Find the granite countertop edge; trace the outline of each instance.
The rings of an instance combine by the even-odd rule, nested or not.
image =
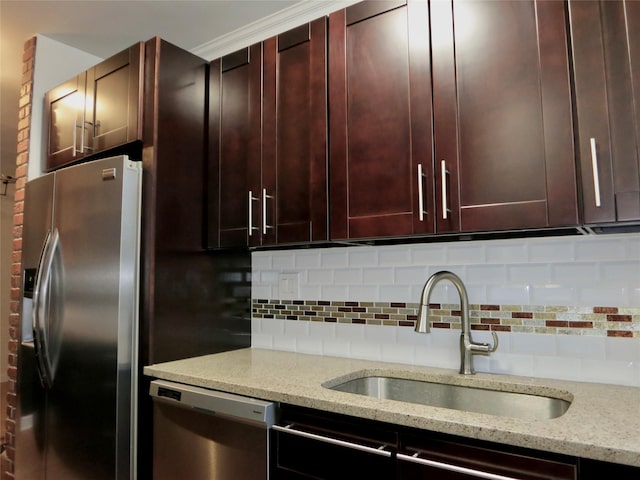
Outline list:
[[[144,367],[144,374],[151,377],[253,397],[427,430],[533,449],[640,467],[640,387],[634,387],[481,373],[471,376],[459,375],[456,370],[251,348],[227,352],[156,364]],[[549,420],[526,420],[447,409],[374,398],[331,390],[326,387],[354,378],[376,374],[551,396],[571,401],[571,406],[563,416]]]

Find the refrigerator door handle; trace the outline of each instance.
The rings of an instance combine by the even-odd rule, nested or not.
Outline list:
[[[47,237],[39,265],[34,288],[33,301],[33,312],[32,321],[34,333],[34,341],[38,370],[40,378],[44,387],[50,389],[53,384],[53,370],[51,362],[48,343],[49,299],[54,257],[59,243],[59,234],[56,228],[53,232],[49,232]]]

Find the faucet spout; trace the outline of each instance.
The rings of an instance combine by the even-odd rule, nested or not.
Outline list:
[[[455,287],[459,295],[461,312],[460,354],[461,358],[460,373],[468,375],[476,373],[473,366],[473,355],[480,354],[487,355],[495,351],[498,346],[498,338],[495,332],[491,332],[493,337],[493,345],[485,343],[477,343],[472,340],[469,315],[469,305],[467,292],[463,282],[456,274],[448,271],[441,271],[432,275],[426,282],[422,292],[417,321],[416,320],[415,331],[421,333],[429,333],[429,325],[428,314],[431,294],[435,286],[442,280],[449,280]]]

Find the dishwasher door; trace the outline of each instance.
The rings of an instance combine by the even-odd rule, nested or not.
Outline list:
[[[153,480],[174,480],[178,479],[193,480],[260,480],[269,478],[270,429],[274,422],[276,411],[274,403],[208,389],[155,379],[151,384],[150,393],[153,398]]]

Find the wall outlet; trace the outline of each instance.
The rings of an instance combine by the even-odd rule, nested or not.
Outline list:
[[[279,299],[297,299],[299,292],[299,273],[280,273],[278,277],[279,295]]]

